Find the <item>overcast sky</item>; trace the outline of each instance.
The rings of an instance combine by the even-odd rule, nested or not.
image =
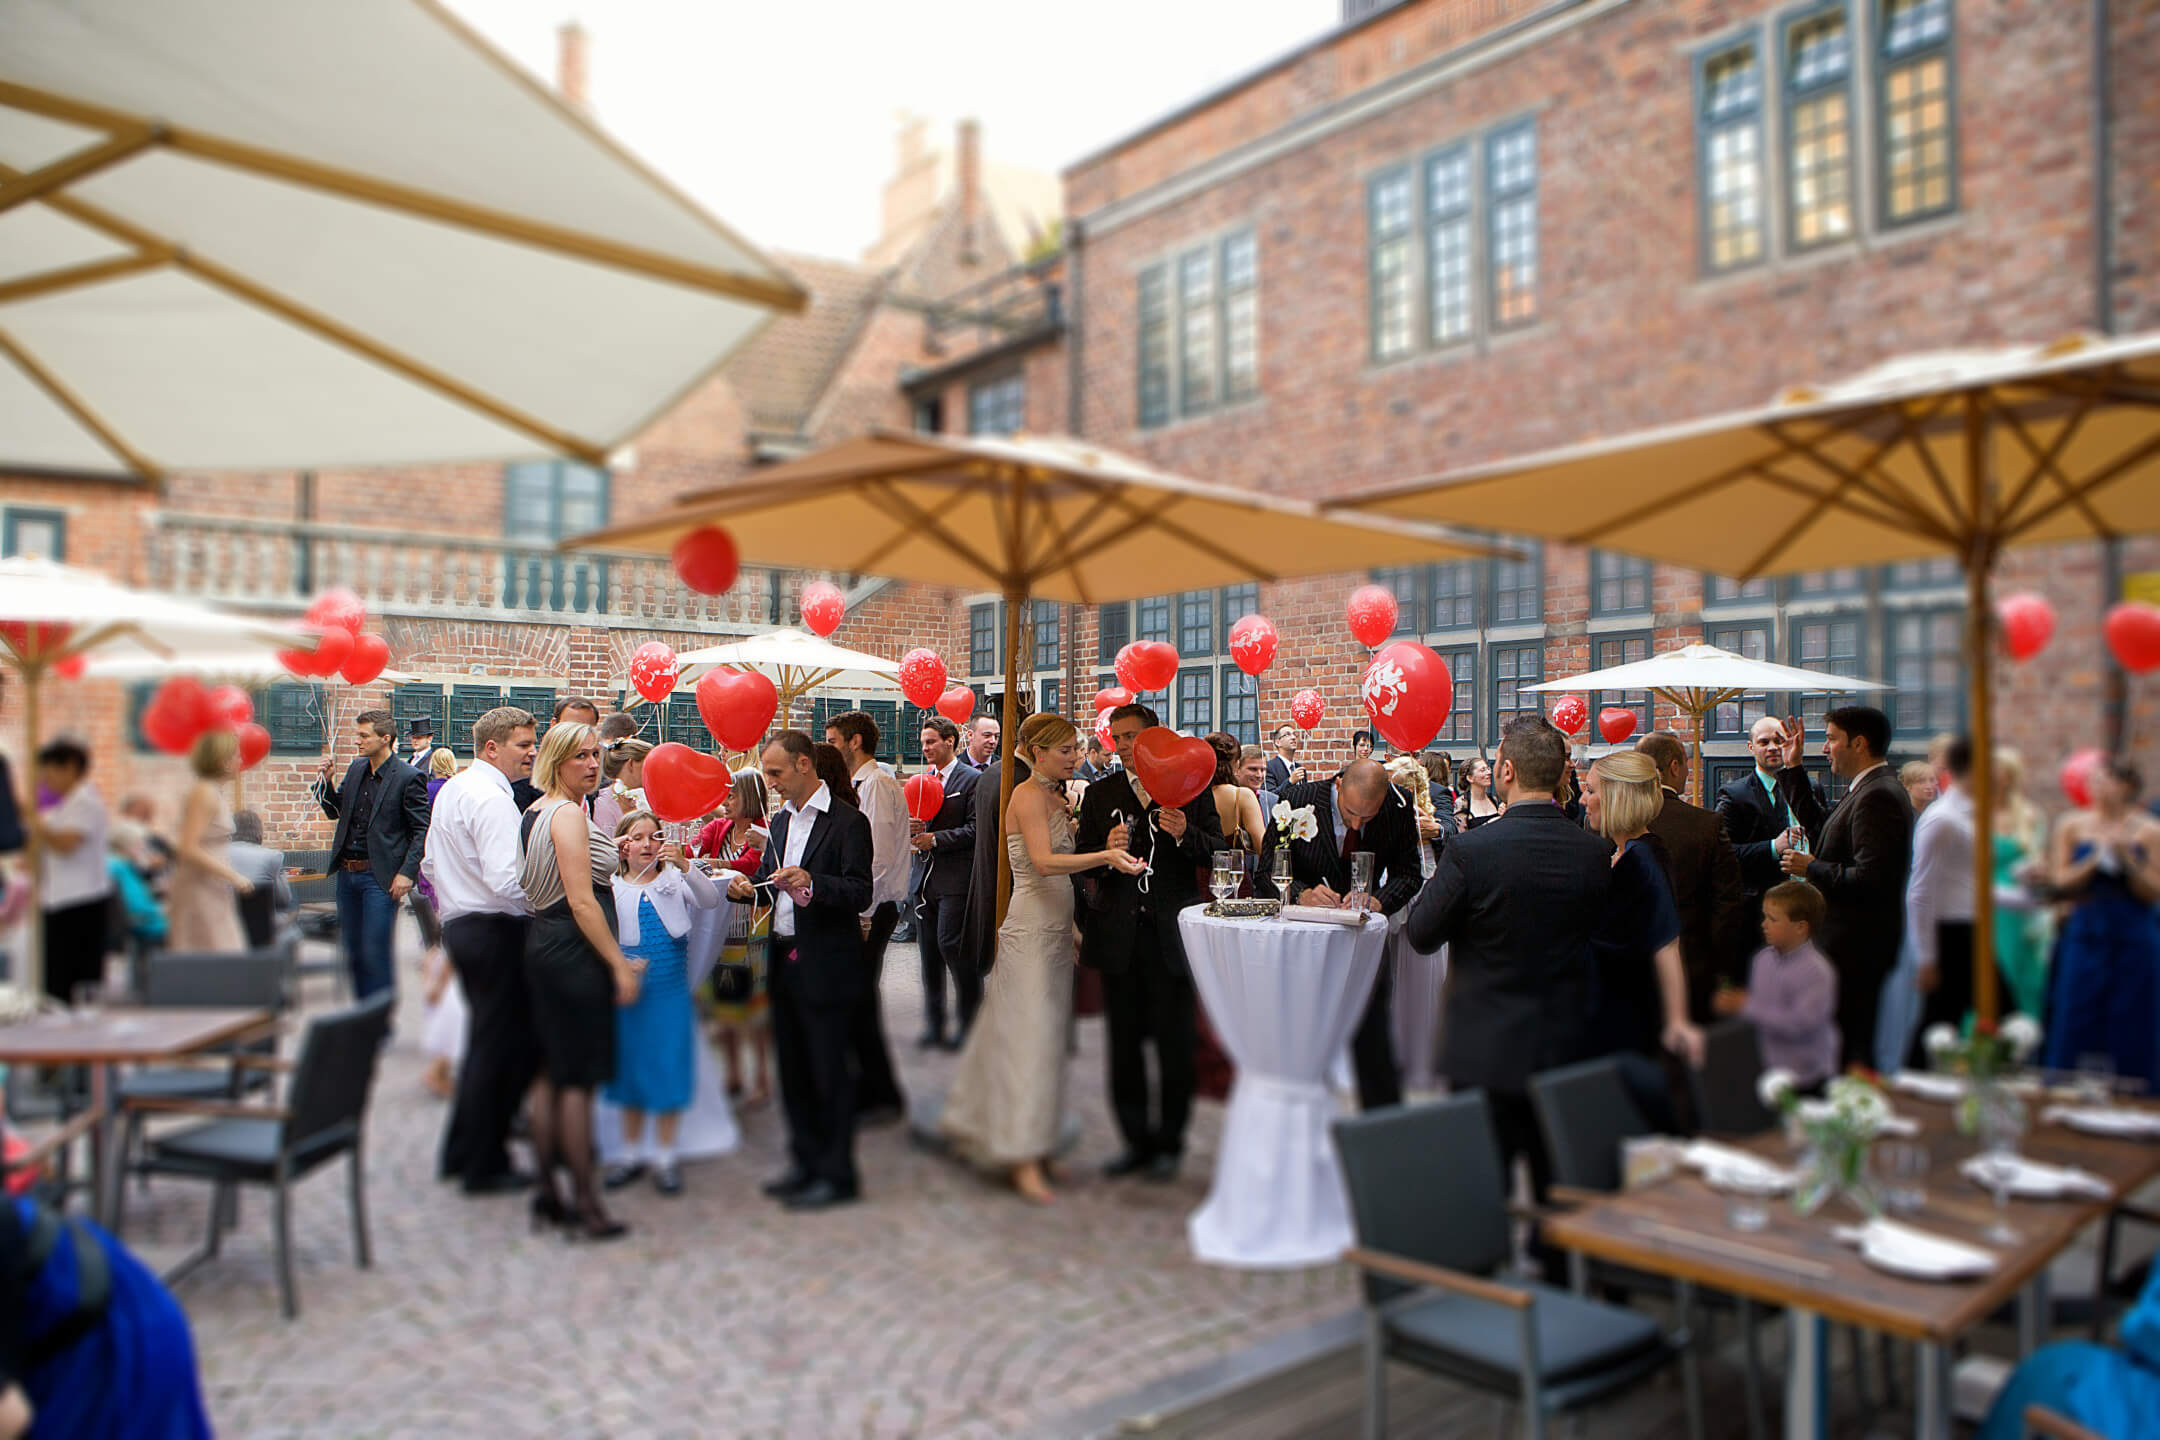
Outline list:
[[[590,103],[602,125],[761,246],[852,258],[876,237],[879,189],[892,168],[897,112],[928,114],[942,134],[963,114],[981,118],[988,157],[1055,173],[1063,166],[1333,26],[1339,0],[1095,0],[1081,7],[1002,0],[827,0],[824,4],[711,0],[447,0],[451,8],[534,73],[554,81],[558,24],[574,16],[588,32]]]

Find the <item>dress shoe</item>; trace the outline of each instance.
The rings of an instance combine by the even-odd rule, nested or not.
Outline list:
[[[861,1109],[856,1116],[858,1127],[869,1129],[886,1127],[898,1123],[905,1115],[904,1106],[898,1103],[875,1105]]]
[[[1142,1178],[1150,1183],[1167,1184],[1177,1181],[1181,1167],[1181,1156],[1173,1153],[1157,1154],[1146,1163]]]
[[[797,1168],[761,1186],[762,1193],[776,1199],[786,1200],[812,1187],[817,1182],[815,1177]]]
[[[915,1043],[918,1050],[923,1051],[942,1048],[945,1043],[942,1034],[936,1030],[925,1030],[917,1039]]]
[[[966,1037],[962,1034],[957,1034],[942,1041],[941,1048],[947,1052],[958,1052],[963,1049]]]
[[[528,1173],[516,1171],[506,1171],[464,1182],[460,1186],[464,1193],[470,1195],[490,1195],[522,1192],[534,1184],[534,1177]]]
[[[1120,1178],[1139,1173],[1149,1167],[1152,1162],[1149,1157],[1139,1152],[1128,1150],[1112,1161],[1103,1166],[1102,1173],[1106,1178]]]
[[[654,1187],[660,1194],[671,1198],[678,1197],[683,1193],[684,1187],[678,1163],[670,1161],[661,1164],[654,1170]]]
[[[816,1211],[854,1202],[860,1197],[855,1189],[842,1187],[825,1180],[817,1180],[804,1189],[790,1195],[785,1201],[785,1208],[791,1211]]]
[[[605,1170],[602,1181],[604,1189],[611,1191],[626,1187],[644,1176],[648,1171],[648,1165],[642,1161],[613,1164]]]

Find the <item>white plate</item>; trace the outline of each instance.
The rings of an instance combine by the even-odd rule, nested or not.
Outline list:
[[[2149,1139],[2160,1140],[2160,1118],[2148,1112],[2107,1107],[2062,1107],[2051,1112],[2052,1116],[2068,1127],[2084,1133],[2115,1138]]]
[[[1989,1273],[1997,1266],[1996,1258],[1987,1251],[1920,1231],[1893,1221],[1876,1219],[1862,1227],[1842,1228],[1835,1233],[1842,1240],[1859,1243],[1863,1260],[1875,1267],[1906,1278],[1929,1280],[1951,1280]]]
[[[2007,1188],[2010,1197],[2028,1199],[2054,1199],[2072,1196],[2099,1198],[2109,1193],[2103,1180],[2070,1167],[2056,1167],[2029,1160],[2013,1161],[2013,1176]],[[1994,1188],[1990,1156],[1973,1156],[1959,1165],[1960,1171],[1967,1179],[1992,1195]]]

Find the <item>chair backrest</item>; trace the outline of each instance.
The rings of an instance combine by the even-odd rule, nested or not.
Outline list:
[[[1599,1191],[1619,1190],[1623,1176],[1621,1141],[1650,1133],[1653,1129],[1629,1091],[1619,1059],[1607,1057],[1534,1074],[1528,1082],[1532,1103],[1550,1160],[1553,1181],[1578,1188]]]
[[[288,958],[283,950],[276,948],[243,952],[162,952],[150,956],[144,983],[143,1004],[154,1007],[229,1007],[262,1008],[281,1011],[285,1008]]]
[[[1486,1097],[1479,1089],[1434,1102],[1387,1108],[1334,1122],[1331,1135],[1341,1163],[1354,1228],[1360,1246],[1467,1273],[1491,1274],[1510,1258],[1510,1240],[1499,1154]],[[1368,1301],[1378,1304],[1409,1288],[1399,1283],[1368,1276],[1365,1282]]]
[[[1713,1134],[1750,1135],[1768,1130],[1780,1123],[1777,1115],[1761,1103],[1757,1087],[1763,1068],[1756,1028],[1749,1020],[1734,1018],[1706,1029],[1704,1062],[1700,1069],[1691,1070],[1689,1077],[1700,1129]]]
[[[353,1007],[313,1018],[307,1025],[286,1097],[290,1117],[284,1129],[284,1149],[288,1152],[356,1135],[367,1106],[381,1048],[388,1031],[395,993],[387,990]]]

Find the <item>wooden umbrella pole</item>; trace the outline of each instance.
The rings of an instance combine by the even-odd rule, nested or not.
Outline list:
[[[1994,935],[1993,856],[1995,785],[1992,733],[1991,678],[1993,634],[1989,579],[1995,548],[1986,506],[1993,492],[1987,417],[1978,399],[1968,397],[1965,428],[1969,522],[1972,528],[1966,560],[1967,599],[1965,643],[1969,691],[1968,735],[1974,753],[1970,782],[1973,806],[1973,995],[1977,1021],[1992,1022],[1998,1015]]]
[[[36,756],[39,744],[41,662],[23,661],[21,665],[25,699],[25,779],[24,788],[28,813],[32,823],[26,828],[25,861],[25,882],[29,897],[24,917],[25,953],[18,973],[27,996],[34,1000],[43,993],[42,843],[38,826]]]
[[[1018,742],[1019,622],[1022,608],[1027,602],[1026,591],[1009,586],[1005,593],[1005,691],[1002,704],[1000,759],[1000,797],[997,832],[991,839],[998,852],[996,919],[1001,926],[1008,910],[1012,887],[1010,853],[1003,840],[1003,823],[1015,784],[1015,760]]]

